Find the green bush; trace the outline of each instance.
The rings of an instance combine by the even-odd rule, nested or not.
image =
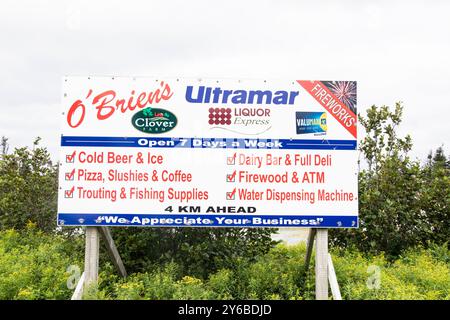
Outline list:
[[[73,291],[67,288],[67,282],[71,274],[67,272],[67,268],[72,265],[78,265],[82,271],[81,256],[82,249],[79,241],[67,241],[61,237],[46,235],[36,229],[35,225],[29,224],[27,228],[21,232],[10,230],[0,231],[0,299],[69,299]]]
[[[278,246],[266,255],[262,257],[256,262],[251,265],[248,270],[249,292],[251,298],[260,299],[301,299],[300,285],[302,276],[303,264],[302,257],[304,258],[304,254],[300,254],[295,248],[288,248],[284,246]]]
[[[25,228],[28,221],[35,223],[39,229],[48,232],[54,232],[56,225],[57,192],[58,184],[58,167],[52,163],[47,149],[39,146],[39,138],[35,140],[32,149],[25,148],[16,148],[12,154],[6,154],[7,139],[2,138],[2,143],[3,149],[0,155],[0,229],[6,229],[10,228],[21,229]]]
[[[265,254],[277,243],[270,237],[277,230],[266,228],[257,229],[231,228],[140,228],[131,227],[129,228],[113,228],[112,232],[117,246],[121,248],[121,254],[127,269],[131,272],[143,272],[154,269],[158,266],[172,262],[176,263],[184,274],[189,274],[202,279],[206,279],[208,275],[218,270],[226,268],[232,268],[239,259],[253,260],[258,256]]]
[[[341,251],[333,256],[334,265],[341,289],[341,292],[344,299],[378,299],[389,300],[394,299],[398,300],[403,299],[449,299],[450,289],[450,265],[442,260],[442,256],[437,258],[433,251],[446,252],[447,256],[450,252],[446,246],[435,247],[434,249],[411,249],[403,253],[400,258],[392,262],[388,261],[381,255],[366,257],[354,250]],[[380,285],[378,289],[374,288],[372,289],[367,286],[367,281],[370,276],[368,271],[370,266],[375,266],[380,269]]]
[[[396,129],[400,124],[403,110],[401,104],[397,103],[394,112],[386,106],[379,107],[373,106],[367,110],[367,117],[359,116],[360,123],[367,133],[360,144],[360,149],[369,166],[359,173],[358,199],[359,203],[359,216],[360,226],[356,229],[330,230],[330,239],[333,245],[344,247],[353,245],[363,252],[379,253],[384,252],[389,260],[397,258],[402,251],[421,245],[426,246],[430,243],[443,244],[447,242],[450,237],[450,166],[442,148],[438,148],[434,155],[430,152],[428,164],[421,165],[419,161],[413,161],[408,157],[408,153],[412,146],[410,137],[399,138]]]
[[[302,244],[296,246],[288,247],[280,245],[273,249],[267,254],[260,257],[254,262],[242,261],[232,269],[223,269],[211,274],[206,281],[191,276],[181,275],[176,264],[170,264],[165,268],[149,273],[136,274],[127,279],[110,284],[99,293],[100,298],[105,296],[109,299],[285,299],[314,299],[314,275],[312,271],[304,277],[303,261],[306,247]],[[367,256],[354,249],[334,249],[332,253],[335,268],[343,299],[348,300],[375,299],[450,299],[450,266],[447,260],[450,253],[446,246],[433,246],[433,249],[419,249],[405,251],[395,262],[388,261],[383,255]],[[380,270],[379,287],[370,285],[371,271],[374,266]]]
[[[179,276],[179,268],[175,263],[171,263],[162,268],[149,273],[139,273],[133,274],[125,279],[119,279],[109,270],[100,275],[101,281],[97,295],[90,295],[86,298],[130,300],[140,300],[144,299],[155,300],[180,299],[210,299],[215,298],[212,291],[208,289],[202,280],[191,276]]]
[[[258,256],[253,262],[247,259],[237,259],[232,268],[224,268],[210,274],[207,278],[203,279],[185,273],[182,267],[175,263],[168,263],[145,273],[135,273],[124,279],[119,277],[111,263],[101,263],[98,288],[97,292],[91,292],[84,298],[93,299],[149,299],[153,300],[182,299],[314,299],[314,275],[312,271],[305,277],[303,261],[305,254],[305,244],[300,244],[295,246],[278,245],[266,254]],[[402,253],[399,258],[393,261],[387,260],[383,254],[373,255],[363,254],[353,248],[342,249],[336,248],[332,250],[332,256],[343,299],[450,299],[450,251],[446,245],[430,245],[428,249],[422,248],[410,249]],[[37,230],[32,223],[23,231],[8,230],[0,231],[0,299],[70,299],[74,289],[67,289],[67,280],[72,275],[66,271],[69,265],[78,265],[82,271],[82,237],[69,241],[60,236],[45,234]],[[380,269],[379,287],[368,285],[372,276],[371,266]],[[313,270],[314,256],[309,270]]]
[[[234,291],[236,287],[234,279],[234,274],[231,270],[223,269],[211,275],[208,282],[208,286],[211,291],[215,294],[213,298],[220,300],[229,300],[234,298]]]

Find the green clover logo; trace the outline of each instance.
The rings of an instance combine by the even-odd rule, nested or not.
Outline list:
[[[154,114],[151,107],[149,107],[143,110],[143,115],[147,117],[153,117]]]

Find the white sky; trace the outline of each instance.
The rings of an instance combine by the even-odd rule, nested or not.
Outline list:
[[[372,104],[393,106],[396,101],[403,101],[405,109],[401,133],[411,133],[414,143],[413,156],[424,159],[429,151],[443,144],[447,153],[450,134],[447,125],[450,107],[450,1],[300,1],[296,0],[158,1],[48,1],[0,0],[0,134],[9,137],[12,147],[30,145],[34,137],[41,136],[55,159],[58,159],[59,129],[59,106],[61,94],[61,76],[66,75],[122,75],[196,77],[317,79],[322,80],[358,80],[358,112],[363,111]]]

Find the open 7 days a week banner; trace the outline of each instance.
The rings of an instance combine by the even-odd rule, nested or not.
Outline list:
[[[63,83],[58,214],[58,225],[68,225],[237,227],[298,227],[333,228],[358,226],[356,81],[329,81],[217,79],[161,79],[141,77],[65,77]]]

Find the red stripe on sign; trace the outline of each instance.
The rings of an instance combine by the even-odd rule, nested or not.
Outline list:
[[[329,113],[333,115],[335,119],[351,133],[354,138],[357,138],[357,121],[356,116],[347,106],[334,96],[331,92],[322,82],[318,81],[305,81],[297,80],[297,82],[315,98]]]

